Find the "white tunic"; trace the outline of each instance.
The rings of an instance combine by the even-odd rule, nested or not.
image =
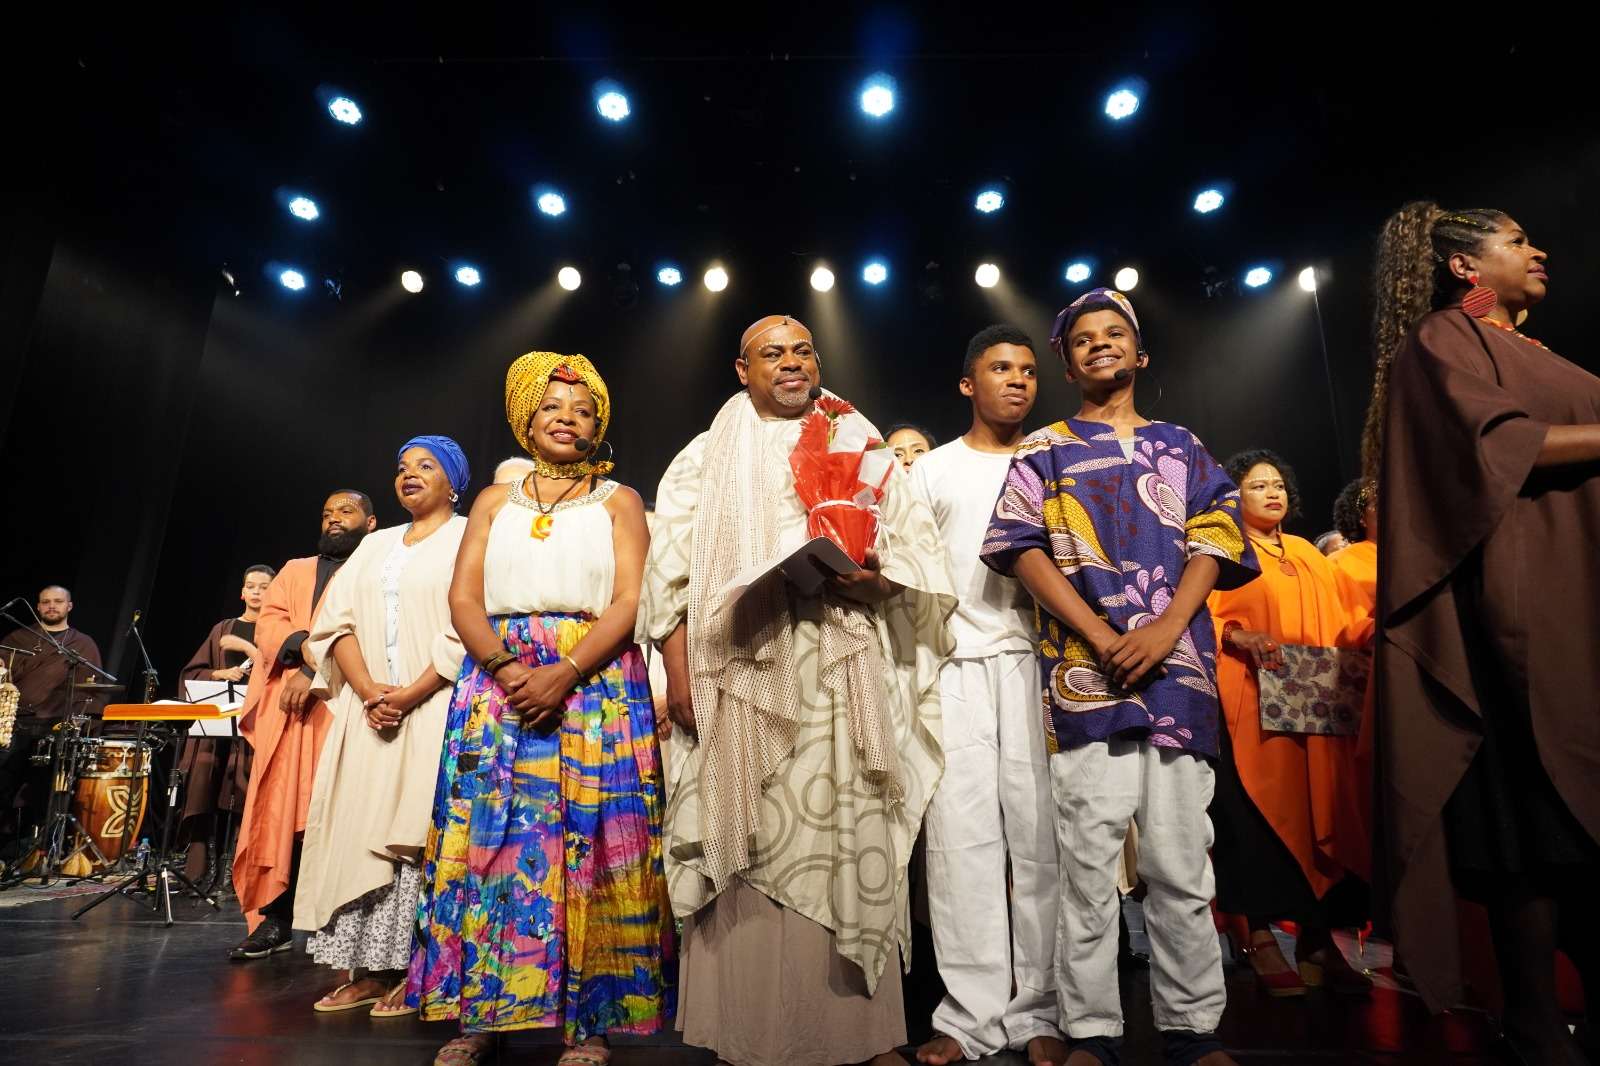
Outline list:
[[[592,492],[543,508],[513,483],[506,501],[492,521],[484,556],[484,592],[486,612],[491,616],[532,614],[541,612],[584,613],[598,618],[612,602],[615,577],[612,519],[604,504],[618,486],[616,482],[604,481]]]

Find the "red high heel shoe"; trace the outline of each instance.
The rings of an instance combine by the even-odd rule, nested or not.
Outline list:
[[[1307,984],[1295,970],[1287,968],[1278,972],[1264,972],[1255,958],[1271,950],[1288,968],[1288,962],[1282,955],[1275,940],[1257,942],[1252,938],[1250,945],[1240,951],[1250,963],[1263,990],[1270,996],[1276,998],[1303,997],[1307,992]]]

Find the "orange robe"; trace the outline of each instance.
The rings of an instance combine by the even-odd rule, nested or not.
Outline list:
[[[1376,541],[1364,540],[1354,543],[1327,558],[1335,573],[1342,600],[1349,611],[1358,618],[1376,618],[1378,554]],[[1376,686],[1374,677],[1368,684],[1357,742],[1358,785],[1364,823],[1371,828],[1372,789],[1374,757]]]
[[[279,695],[289,672],[277,662],[284,640],[297,631],[310,632],[318,604],[313,604],[318,559],[310,557],[288,561],[270,584],[257,624],[255,639],[263,662],[251,673],[239,730],[253,748],[254,757],[235,854],[233,884],[242,909],[251,917],[257,909],[271,902],[288,888],[295,834],[304,832],[318,755],[333,719],[323,702],[315,700],[304,720],[285,714],[279,707]]]
[[[1218,688],[1238,775],[1251,800],[1293,856],[1318,900],[1350,872],[1364,879],[1370,876],[1370,844],[1356,763],[1356,738],[1262,732],[1259,726],[1259,691],[1255,668],[1248,656],[1223,647],[1218,658]],[[1207,600],[1221,643],[1222,630],[1230,622],[1267,634],[1280,643],[1349,647],[1364,646],[1372,631],[1371,618],[1348,610],[1341,598],[1333,568],[1309,540],[1284,534],[1284,555],[1295,571],[1294,577],[1284,573],[1274,551],[1260,549],[1261,577],[1233,591],[1213,593]]]

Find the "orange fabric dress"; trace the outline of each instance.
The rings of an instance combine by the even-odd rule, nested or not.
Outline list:
[[[1239,652],[1223,648],[1218,657],[1218,684],[1222,710],[1238,775],[1249,797],[1298,864],[1316,898],[1321,898],[1350,872],[1365,880],[1370,874],[1370,842],[1356,761],[1357,738],[1262,732],[1259,725],[1259,691],[1254,664]],[[1309,540],[1284,534],[1282,556],[1294,573],[1286,573],[1275,548],[1255,540],[1262,576],[1234,591],[1213,593],[1207,602],[1220,638],[1228,622],[1269,635],[1277,642],[1354,648],[1368,643],[1372,630],[1371,615],[1350,611],[1342,600],[1334,569]]]
[[[258,920],[253,913],[287,890],[295,835],[304,831],[318,756],[333,719],[322,701],[315,701],[303,721],[279,710],[278,699],[288,673],[276,660],[286,638],[298,631],[311,631],[315,612],[316,556],[288,561],[269,586],[254,635],[263,660],[251,674],[240,722],[240,733],[252,745],[254,756],[236,847],[233,874],[234,889],[252,928]]]

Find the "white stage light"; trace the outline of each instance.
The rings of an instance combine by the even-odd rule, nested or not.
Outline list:
[[[877,74],[867,80],[863,85],[860,95],[860,106],[865,113],[874,118],[883,118],[895,108],[895,80],[885,74]]]
[[[536,199],[536,205],[539,211],[551,217],[560,216],[566,212],[567,206],[564,196],[554,191],[546,191],[538,195]]]
[[[1091,270],[1087,263],[1079,261],[1069,264],[1065,271],[1065,278],[1069,283],[1080,284],[1090,278]]]
[[[1003,193],[997,189],[989,188],[980,192],[975,199],[974,206],[979,212],[987,214],[992,213],[1003,207],[1005,200]]]
[[[729,283],[729,276],[726,270],[720,267],[714,267],[706,271],[703,280],[705,287],[712,292],[720,292],[726,289]]]
[[[1128,118],[1137,111],[1141,103],[1140,97],[1133,91],[1127,88],[1121,88],[1111,93],[1107,98],[1105,104],[1105,113],[1112,119],[1118,121]]]
[[[456,281],[463,286],[472,287],[478,285],[482,279],[480,273],[475,267],[468,265],[463,265],[456,270],[454,276]]]
[[[1299,273],[1297,280],[1300,288],[1307,292],[1317,292],[1318,284],[1315,268],[1308,266]]]
[[[335,120],[348,125],[355,125],[361,123],[363,116],[361,110],[355,102],[348,97],[340,96],[330,100],[327,106],[330,114]]]
[[[279,275],[279,281],[286,288],[292,291],[302,291],[306,286],[306,279],[300,271],[293,269],[285,269]]]
[[[997,285],[1000,279],[1000,271],[997,265],[990,263],[984,263],[979,265],[975,273],[975,281],[982,288],[992,288]]]
[[[288,202],[287,207],[291,214],[298,218],[308,221],[317,219],[320,213],[317,204],[309,198],[304,196],[296,196]]]
[[[569,266],[559,269],[557,277],[558,283],[565,291],[576,291],[580,286],[582,281],[580,272],[574,267]]]
[[[1274,273],[1266,267],[1258,266],[1248,270],[1244,277],[1244,284],[1251,288],[1260,288],[1271,282]]]
[[[424,280],[421,274],[414,270],[405,270],[400,277],[401,286],[407,291],[414,294],[422,291],[424,287]]]
[[[671,266],[664,266],[658,270],[656,277],[659,283],[665,286],[671,287],[679,285],[682,280],[682,273],[678,268]]]
[[[1129,292],[1136,288],[1140,279],[1139,272],[1134,267],[1126,267],[1117,271],[1113,280],[1116,290],[1125,293]]]
[[[863,279],[867,284],[876,286],[884,283],[888,277],[888,267],[884,262],[874,260],[868,263],[863,269]]]
[[[813,289],[819,292],[827,292],[833,288],[835,281],[834,273],[825,266],[817,266],[810,276],[810,283]]]
[[[1224,196],[1220,191],[1214,188],[1209,188],[1200,192],[1196,197],[1193,204],[1193,208],[1196,212],[1204,214],[1210,213],[1220,208],[1224,202]]]

